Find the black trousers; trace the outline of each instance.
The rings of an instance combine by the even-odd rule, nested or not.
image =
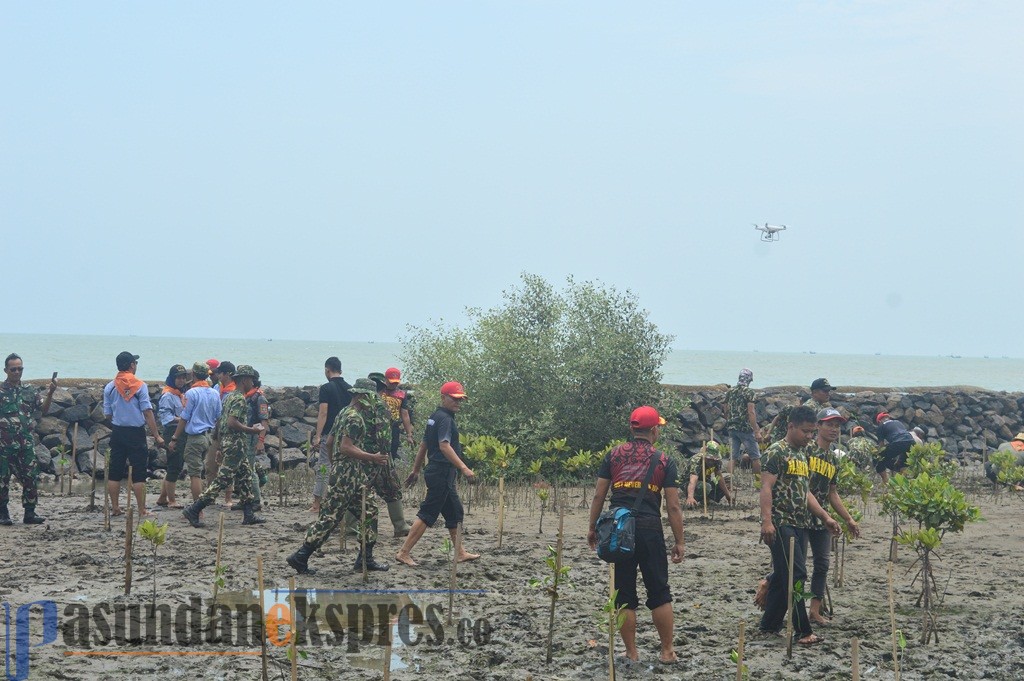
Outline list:
[[[774,574],[769,583],[764,612],[760,625],[760,630],[768,632],[776,632],[782,629],[787,611],[788,546],[790,537],[795,538],[793,557],[793,583],[800,582],[806,585],[806,557],[808,538],[806,530],[786,525],[776,527],[776,537],[770,548]],[[804,600],[795,602],[793,620],[794,634],[798,639],[811,635],[812,631]]]

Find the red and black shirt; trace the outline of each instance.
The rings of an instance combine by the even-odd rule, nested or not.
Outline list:
[[[619,507],[632,508],[638,496],[650,466],[652,456],[659,457],[646,494],[638,510],[640,514],[660,516],[661,502],[661,489],[670,487],[678,488],[678,475],[676,462],[663,453],[656,450],[653,445],[645,440],[637,440],[617,446],[605,457],[598,471],[598,477],[611,480],[611,507]]]

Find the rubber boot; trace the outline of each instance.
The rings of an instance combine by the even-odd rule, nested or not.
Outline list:
[[[45,521],[45,517],[36,515],[35,510],[35,506],[26,506],[24,510],[23,524],[43,524]]]
[[[242,525],[250,525],[263,524],[267,521],[255,514],[255,502],[249,502],[243,506],[244,515]]]
[[[404,537],[408,535],[411,527],[404,517],[404,508],[401,500],[395,500],[387,504],[388,513],[394,529],[394,537],[399,538]]]
[[[308,568],[308,559],[317,548],[312,545],[304,543],[298,550],[286,559],[288,564],[300,574],[315,574],[315,570]]]
[[[200,499],[182,509],[182,515],[189,521],[192,526],[197,528],[201,527],[205,527],[205,525],[200,519],[200,514],[211,502]]]
[[[390,566],[385,563],[381,563],[376,561],[373,556],[373,550],[376,542],[366,544],[366,566],[368,571],[387,571]],[[363,568],[363,554],[360,550],[352,569],[357,572],[361,572]]]
[[[13,521],[10,518],[7,506],[3,504],[0,508],[0,526],[9,526],[13,525]]]

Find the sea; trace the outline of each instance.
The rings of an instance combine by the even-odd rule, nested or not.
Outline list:
[[[323,383],[323,363],[329,355],[341,358],[344,376],[351,379],[394,366],[401,368],[402,344],[391,342],[327,341],[313,340],[185,338],[162,337],[34,334],[0,334],[0,358],[14,351],[24,358],[26,380],[49,378],[55,370],[64,378],[111,378],[116,373],[115,356],[124,349],[140,356],[138,375],[149,383],[162,382],[173,364],[191,365],[212,358],[255,366],[266,386],[308,386]],[[878,387],[969,386],[1002,391],[1024,390],[1024,358],[998,357],[909,356],[691,350],[673,348],[662,367],[663,383],[683,385],[734,384],[741,368],[749,368],[754,372],[753,388],[784,385],[808,386],[813,379],[824,376],[835,387]]]

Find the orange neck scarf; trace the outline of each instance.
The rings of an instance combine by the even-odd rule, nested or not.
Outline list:
[[[168,393],[176,395],[184,407],[185,399],[182,393],[177,389],[173,387],[164,385],[163,389],[163,393],[166,394]]]
[[[246,393],[245,392],[245,397],[248,398],[261,391],[257,388],[254,388]]]
[[[210,387],[209,381],[204,380],[198,380],[193,382],[190,388],[205,387]]]
[[[119,371],[114,379],[114,384],[119,394],[126,402],[130,401],[142,386],[143,382],[130,372],[126,371]]]
[[[220,388],[220,392],[221,396],[225,395],[236,390],[236,385],[234,381],[233,381],[228,384]]]

